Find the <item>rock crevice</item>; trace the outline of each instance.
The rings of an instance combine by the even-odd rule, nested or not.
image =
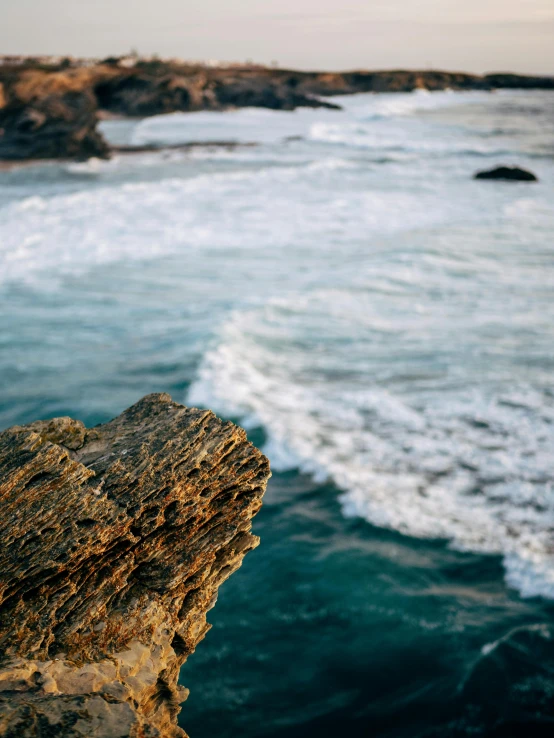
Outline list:
[[[239,567],[245,554],[259,543],[251,533],[251,519],[259,509],[269,474],[268,460],[247,441],[244,430],[216,418],[211,412],[185,408],[161,394],[148,396],[108,424],[88,430],[79,422],[65,417],[12,428],[0,433],[0,541],[0,736],[184,736],[174,721],[187,692],[176,685],[180,667],[207,631],[206,612],[214,605],[219,585]]]

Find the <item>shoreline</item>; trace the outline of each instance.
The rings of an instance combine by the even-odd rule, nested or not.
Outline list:
[[[148,59],[136,59],[131,66],[126,58],[112,58],[93,64],[80,60],[63,60],[56,64],[47,64],[43,60],[30,57],[15,62],[0,58],[0,161],[28,160],[108,158],[113,150],[96,127],[101,120],[142,118],[175,112],[219,111],[250,107],[289,111],[303,107],[341,110],[340,103],[328,99],[356,93],[409,92],[420,89],[432,91],[445,90],[541,89],[554,91],[554,77],[525,76],[509,73],[482,75],[436,70],[398,70],[382,71],[312,72],[255,66],[214,66]]]

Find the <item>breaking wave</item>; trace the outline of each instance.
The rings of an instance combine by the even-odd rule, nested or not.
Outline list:
[[[465,332],[469,326],[459,325],[454,341],[448,315],[425,302],[413,316],[381,312],[382,303],[374,292],[348,292],[333,289],[291,299],[278,298],[258,308],[236,313],[223,327],[214,348],[208,352],[187,397],[188,404],[208,406],[226,416],[238,418],[247,428],[262,427],[267,435],[266,451],[276,470],[297,468],[319,480],[331,479],[342,491],[342,512],[416,537],[448,539],[458,549],[503,555],[507,582],[527,597],[539,595],[554,598],[554,475],[550,456],[554,447],[554,397],[547,384],[548,361],[543,368],[544,384],[509,380],[506,364],[517,362],[517,357],[504,357],[502,370],[493,370],[479,355],[487,327],[477,328],[475,337]],[[410,289],[398,289],[398,300],[404,304]],[[516,336],[503,335],[508,344]]]

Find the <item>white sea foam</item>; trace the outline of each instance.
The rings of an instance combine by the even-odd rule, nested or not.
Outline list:
[[[137,126],[132,135],[132,143],[136,145],[153,144],[173,145],[194,142],[206,142],[271,143],[276,142],[289,135],[299,135],[305,130],[308,123],[317,117],[317,111],[300,110],[293,113],[252,108],[246,108],[235,111],[218,112],[176,113],[152,117],[143,121]]]
[[[389,126],[393,119],[406,117],[422,111],[431,111],[484,100],[489,93],[479,92],[454,94],[448,91],[431,93],[425,90],[417,90],[409,93],[350,95],[332,99],[340,104],[343,109],[339,111],[320,109],[298,109],[292,112],[247,108],[234,111],[216,112],[175,113],[151,117],[139,123],[131,134],[131,143],[138,145],[148,144],[173,145],[194,142],[210,142],[232,141],[240,143],[256,143],[273,144],[289,137],[308,136],[315,140],[337,141],[337,130],[344,128],[344,133],[352,146],[356,143],[348,137],[353,133],[349,126],[360,126],[364,129],[365,123],[370,123],[383,119]]]
[[[337,157],[326,157],[321,159],[219,172],[167,178],[162,180],[129,182],[47,197],[35,195],[9,203],[0,209],[0,282],[21,281],[38,285],[46,273],[50,280],[68,274],[80,274],[92,268],[125,259],[140,260],[210,248],[279,249],[294,245],[314,251],[337,247],[328,241],[328,234],[334,230],[341,240],[359,241],[360,236],[392,232],[440,221],[446,214],[433,207],[433,195],[427,195],[427,206],[419,209],[423,196],[404,192],[382,191],[376,186],[363,186],[352,192],[365,173],[358,163]],[[341,178],[348,187],[347,193],[334,192],[333,185]],[[90,174],[107,176],[103,165],[92,164]],[[78,172],[89,171],[86,164]]]
[[[381,93],[376,95],[366,96],[357,95],[347,97],[347,109],[356,111],[357,116],[364,120],[375,120],[381,118],[395,118],[414,114],[486,101],[490,93],[478,91],[459,92],[455,93],[451,90],[437,91],[433,92],[423,89],[417,89],[410,93]]]
[[[66,171],[73,174],[84,175],[96,175],[104,170],[111,168],[117,163],[117,160],[102,160],[96,157],[92,157],[85,162],[77,162],[66,165]]]
[[[313,294],[308,298],[279,299],[258,309],[238,313],[223,327],[215,347],[207,354],[186,402],[212,407],[226,416],[239,417],[247,427],[263,427],[268,435],[266,450],[276,470],[298,468],[319,480],[330,479],[344,491],[341,500],[345,516],[361,516],[373,523],[419,537],[448,539],[458,549],[504,555],[507,582],[526,596],[541,595],[554,598],[554,476],[550,459],[554,442],[554,402],[550,393],[521,384],[495,383],[490,369],[470,360],[477,344],[460,324],[457,349],[448,346],[450,367],[440,358],[449,340],[448,316],[428,303],[417,316],[390,314],[385,321],[379,314],[381,303],[371,291],[364,295],[333,291]],[[423,351],[438,357],[438,365],[418,359]],[[382,375],[385,360],[388,382]]]
[[[106,284],[113,293],[124,294],[127,266],[144,294],[161,294],[167,282],[182,299],[182,321],[171,341],[186,352],[191,341],[209,341],[204,332],[219,326],[187,399],[266,430],[273,468],[298,468],[341,487],[343,512],[416,536],[446,538],[459,548],[502,554],[508,582],[525,594],[554,596],[552,528],[554,521],[552,456],[554,420],[552,385],[554,333],[553,273],[554,177],[551,160],[538,154],[552,145],[551,100],[536,93],[468,96],[455,93],[341,97],[345,111],[250,111],[162,117],[138,124],[135,142],[180,143],[190,140],[250,140],[254,134],[259,146],[226,151],[206,148],[192,152],[157,152],[41,170],[28,169],[0,175],[0,289],[7,283],[56,286],[61,303],[74,299],[75,281],[63,277],[99,270],[91,285]],[[496,151],[518,152],[511,160],[534,169],[541,180],[534,185],[473,182],[471,177],[479,162],[497,164]],[[41,327],[41,294],[32,293],[35,325]],[[546,112],[531,124],[525,108],[533,102]],[[86,303],[102,339],[103,325],[95,320],[96,303]],[[500,115],[510,133],[495,133]],[[114,312],[109,327],[122,328]],[[119,137],[134,135],[128,125]]]
[[[356,148],[408,154],[449,155],[456,153],[475,156],[515,156],[515,148],[510,148],[510,141],[486,140],[475,135],[464,135],[458,130],[451,130],[448,135],[433,136],[430,124],[424,121],[411,122],[410,127],[410,136],[406,137],[406,124],[401,117],[391,121],[385,119],[378,124],[373,120],[360,120],[352,123],[319,121],[312,125],[309,132],[310,139],[318,142]]]

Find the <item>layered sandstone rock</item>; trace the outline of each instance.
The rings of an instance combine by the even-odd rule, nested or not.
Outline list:
[[[251,533],[251,519],[259,509],[269,474],[268,460],[247,441],[244,430],[216,418],[211,412],[182,407],[163,394],[149,395],[108,424],[91,429],[66,417],[9,429],[0,434],[0,737],[29,738],[41,736],[117,738],[184,737],[175,718],[188,692],[176,684],[180,667],[207,631],[206,613],[215,603],[219,585],[239,567],[245,554],[259,543]]]

